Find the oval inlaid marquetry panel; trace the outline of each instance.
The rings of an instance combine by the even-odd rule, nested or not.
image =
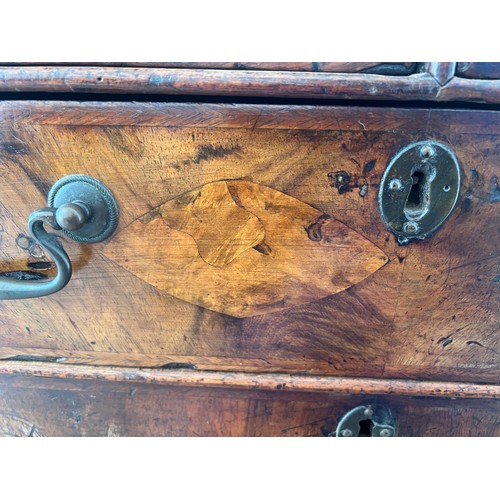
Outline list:
[[[237,317],[247,317],[274,312],[316,300],[341,291],[359,282],[383,266],[388,260],[385,254],[371,242],[339,221],[292,197],[268,187],[247,181],[219,181],[208,184],[168,201],[155,210],[132,223],[113,238],[104,250],[105,255],[148,283],[178,298],[211,310]]]

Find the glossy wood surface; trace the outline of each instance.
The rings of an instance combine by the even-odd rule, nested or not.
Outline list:
[[[298,200],[268,187],[248,181],[235,180],[212,182],[164,203],[148,221],[138,219],[126,228],[104,248],[104,255],[144,281],[175,297],[210,310],[241,318],[279,312],[335,294],[361,281],[387,263],[388,258],[380,249],[342,223]],[[324,268],[324,273],[318,273],[317,268]]]
[[[429,74],[435,78],[438,83],[442,86],[448,83],[454,76],[456,72],[456,62],[430,62],[424,64],[424,70]]]
[[[500,62],[473,62],[471,63],[457,63],[457,75],[464,78],[479,79],[500,79]]]
[[[256,70],[277,71],[294,71],[340,73],[358,73],[356,72],[391,75],[407,75],[415,72],[417,63],[411,62],[75,62],[53,63],[45,62],[45,66],[92,66],[125,67],[175,68],[198,69]],[[14,62],[10,63],[0,63],[11,66],[39,66],[41,63],[29,62]]]
[[[190,387],[117,382],[46,379],[18,376],[2,376],[0,380],[0,436],[7,436],[240,436],[277,436],[288,437],[301,436],[322,437],[334,433],[341,418],[354,407],[368,404],[385,405],[394,416],[397,436],[500,436],[500,400],[457,400],[375,395],[362,396],[279,391],[249,390],[230,388],[222,390],[203,387]]]
[[[277,98],[302,98],[352,100],[431,101],[460,101],[486,103],[500,103],[500,81],[460,78],[448,79],[450,67],[439,63],[433,73],[424,72],[403,76],[351,73],[335,73],[298,71],[252,70],[134,67],[24,66],[0,66],[0,92],[19,93],[25,92],[90,93],[211,96]]]
[[[49,187],[64,174],[83,173],[99,178],[115,192],[121,211],[118,239],[138,221],[150,222],[162,205],[204,185],[227,179],[255,183],[279,191],[341,222],[389,256],[389,263],[345,291],[283,311],[237,319],[178,299],[128,271],[121,261],[106,256],[107,243],[88,246],[65,242],[76,271],[68,287],[50,298],[0,302],[0,355],[2,359],[41,360],[98,365],[161,366],[183,363],[201,369],[384,377],[497,383],[500,375],[498,233],[499,208],[498,163],[499,116],[498,112],[370,108],[196,104],[5,102],[0,105],[0,199],[1,271],[26,270],[48,273],[45,259],[29,255],[16,238],[25,231],[29,212],[44,205]],[[390,158],[409,143],[426,139],[440,140],[454,150],[462,167],[463,183],[458,206],[444,226],[430,240],[399,247],[378,214],[377,199],[379,180]],[[155,245],[154,234],[136,241],[138,247]]]
[[[193,368],[172,365],[159,368],[111,367],[80,365],[69,365],[55,362],[17,361],[2,361],[0,363],[0,377],[14,375],[50,379],[58,378],[67,380],[86,381],[100,380],[115,383],[125,382],[134,384],[171,385],[186,387],[201,387],[215,389],[241,389],[334,394],[340,395],[395,396],[424,397],[458,399],[500,399],[500,384],[480,384],[453,382],[426,381],[406,379],[342,377],[277,373],[249,373],[214,371],[204,371]]]
[[[197,68],[222,68],[227,69],[250,70],[256,69],[261,70],[275,70],[316,72],[339,73],[368,73],[390,75],[407,75],[413,73],[416,68],[416,63],[408,62],[221,62],[217,63],[207,62],[177,62],[175,63],[161,63],[157,65],[160,67]]]

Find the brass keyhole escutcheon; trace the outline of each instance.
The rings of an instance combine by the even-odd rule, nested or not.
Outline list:
[[[453,151],[445,145],[434,141],[426,141],[412,144],[399,151],[390,162],[383,175],[379,192],[379,208],[383,221],[396,238],[400,245],[405,245],[416,239],[426,240],[444,223],[455,207],[460,191],[461,176],[458,161]]]
[[[338,425],[334,435],[337,437],[394,437],[396,434],[396,429],[394,419],[389,408],[381,405],[374,405],[368,404],[360,406],[354,408],[344,415]]]

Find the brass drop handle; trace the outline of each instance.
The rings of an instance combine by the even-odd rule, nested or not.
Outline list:
[[[28,229],[31,236],[40,247],[51,256],[57,269],[57,275],[52,280],[25,280],[13,278],[17,273],[5,273],[0,279],[0,299],[22,299],[38,297],[52,294],[59,291],[67,285],[72,275],[72,267],[71,262],[58,237],[55,233],[47,232],[44,225],[61,232],[70,238],[82,243],[93,243],[102,241],[110,237],[114,232],[118,224],[119,211],[117,203],[110,190],[103,184],[94,178],[82,175],[71,175],[61,179],[51,188],[48,198],[48,207],[33,212],[28,218]]]

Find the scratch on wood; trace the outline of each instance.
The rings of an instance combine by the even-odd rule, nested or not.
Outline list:
[[[497,259],[499,255],[497,254],[494,255],[475,260],[456,266],[450,268],[450,271],[458,269],[472,265],[477,264],[479,264],[493,259]]]
[[[308,422],[298,425],[285,428],[280,431],[284,433],[288,431],[298,429],[307,426],[314,425],[319,423],[324,422],[336,417],[336,415],[331,415],[324,418]]]
[[[256,118],[254,123],[251,129],[252,134],[253,133],[257,127],[257,125],[263,113],[263,110],[261,109],[257,117]]]

